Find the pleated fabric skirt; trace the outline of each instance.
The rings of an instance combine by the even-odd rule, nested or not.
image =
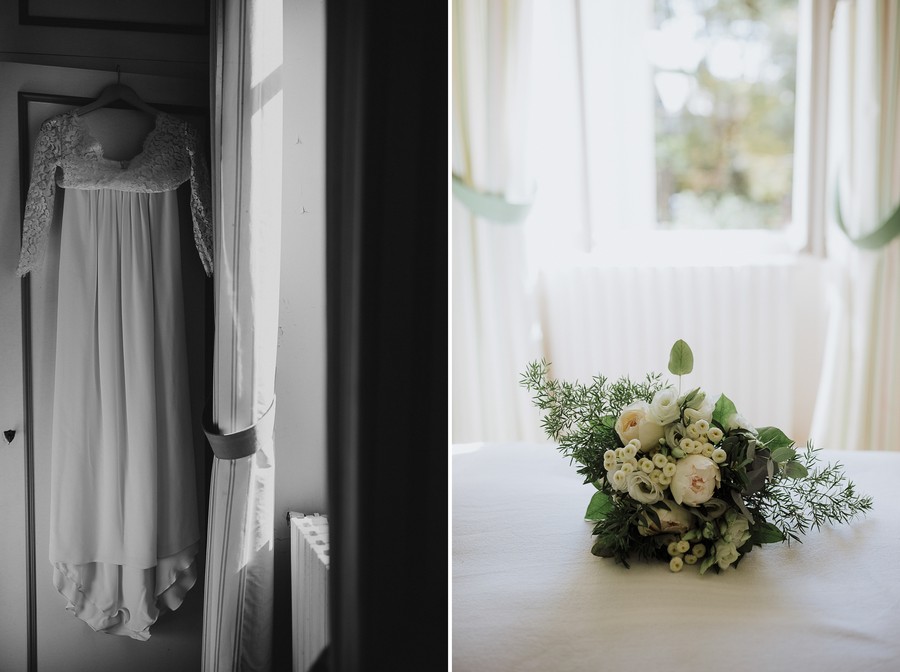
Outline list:
[[[153,193],[68,189],[65,194],[61,232],[57,331],[51,465],[50,560],[54,569],[54,584],[67,601],[67,609],[96,630],[145,640],[161,612],[177,608],[196,580],[195,558],[200,541],[183,306],[177,192]]]

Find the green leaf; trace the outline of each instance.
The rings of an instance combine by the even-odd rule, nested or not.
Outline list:
[[[692,390],[686,394],[683,398],[682,402],[682,406],[688,406],[694,399],[701,390],[700,386]]]
[[[711,550],[709,555],[705,558],[702,561],[699,568],[699,572],[701,575],[705,574],[708,569],[716,563],[716,560],[713,547]]]
[[[800,462],[792,459],[785,464],[784,473],[788,478],[797,479],[806,478],[808,475],[808,469]]]
[[[645,506],[644,511],[650,521],[655,525],[657,530],[661,529],[662,525],[658,514],[652,506]]]
[[[777,463],[784,463],[794,459],[797,454],[795,450],[788,446],[782,446],[772,451],[771,455],[771,459]]]
[[[717,401],[714,408],[713,417],[713,421],[719,424],[724,430],[727,421],[731,416],[737,412],[735,405],[726,395],[722,394]]]
[[[593,496],[587,508],[584,518],[590,521],[598,521],[603,520],[610,511],[614,508],[611,499],[603,491],[597,491]]]
[[[599,480],[592,481],[591,483],[595,488],[596,490],[600,491],[601,489],[600,482],[602,482],[598,479]]]
[[[669,371],[674,375],[678,375],[689,374],[693,368],[693,354],[687,343],[680,339],[672,346],[668,367]]]
[[[794,442],[779,429],[775,427],[763,427],[758,429],[758,433],[757,440],[772,451],[774,452],[779,448],[792,446]]]
[[[754,542],[760,544],[781,542],[785,540],[784,533],[777,527],[768,522],[764,522],[753,528],[752,533],[752,538]]]
[[[592,554],[599,557],[613,557],[615,552],[613,548],[605,543],[603,540],[598,539],[592,546],[591,551]]]

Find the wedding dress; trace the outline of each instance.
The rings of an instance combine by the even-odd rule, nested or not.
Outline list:
[[[50,559],[55,587],[68,600],[67,609],[96,630],[146,641],[150,627],[163,611],[177,608],[197,579],[195,560],[200,541],[183,306],[177,187],[190,180],[194,241],[206,274],[212,273],[209,175],[196,131],[182,119],[160,112],[138,155],[124,161],[108,159],[84,119],[69,111],[45,121],[37,138],[25,212],[19,273],[21,277],[40,266],[53,214],[57,186],[64,189],[62,202],[56,354],[51,451]]]

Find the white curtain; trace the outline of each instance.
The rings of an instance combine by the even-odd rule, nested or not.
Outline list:
[[[534,192],[526,155],[531,19],[531,0],[454,0],[452,50],[453,172],[461,188],[474,197],[467,206],[458,196],[452,202],[452,441],[513,440],[532,436],[538,422],[528,413],[529,399],[518,383],[528,361],[540,357],[537,328],[525,263],[525,240],[522,222],[498,221],[470,203],[485,195],[499,205],[495,212],[505,209],[524,214]]]
[[[900,415],[895,408],[900,394],[900,238],[876,250],[859,249],[834,225],[834,192],[827,198],[832,215],[827,240],[830,255],[839,263],[842,273],[834,283],[832,315],[821,387],[811,432],[818,445],[828,449],[900,450]],[[832,32],[828,146],[830,183],[839,187],[842,218],[850,236],[856,238],[873,233],[900,204],[900,4],[892,0],[840,0],[836,7]]]
[[[203,642],[203,671],[250,671],[271,669],[273,611],[274,454],[272,435],[275,411],[274,388],[280,274],[282,106],[280,77],[282,60],[282,6],[280,0],[216,0],[215,114],[213,120],[213,157],[215,236],[215,264],[214,281],[215,325],[214,371],[211,426],[207,431],[214,451],[207,546]]]

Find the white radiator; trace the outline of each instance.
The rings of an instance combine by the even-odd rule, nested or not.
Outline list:
[[[685,390],[701,385],[712,393],[726,393],[745,417],[758,426],[777,425],[797,441],[805,441],[808,435],[821,368],[826,315],[824,284],[828,269],[815,261],[732,265],[623,267],[574,264],[544,273],[538,285],[545,356],[551,363],[551,376],[588,383],[594,374],[601,373],[613,380],[624,374],[641,380],[647,371],[658,371],[677,386],[678,378],[667,373],[670,346],[681,337],[694,349],[695,370],[681,382]]]
[[[329,642],[329,607],[328,588],[329,542],[328,522],[325,516],[317,514],[308,515],[293,512],[289,514],[291,534],[292,616],[293,650],[293,672],[307,672]]]

